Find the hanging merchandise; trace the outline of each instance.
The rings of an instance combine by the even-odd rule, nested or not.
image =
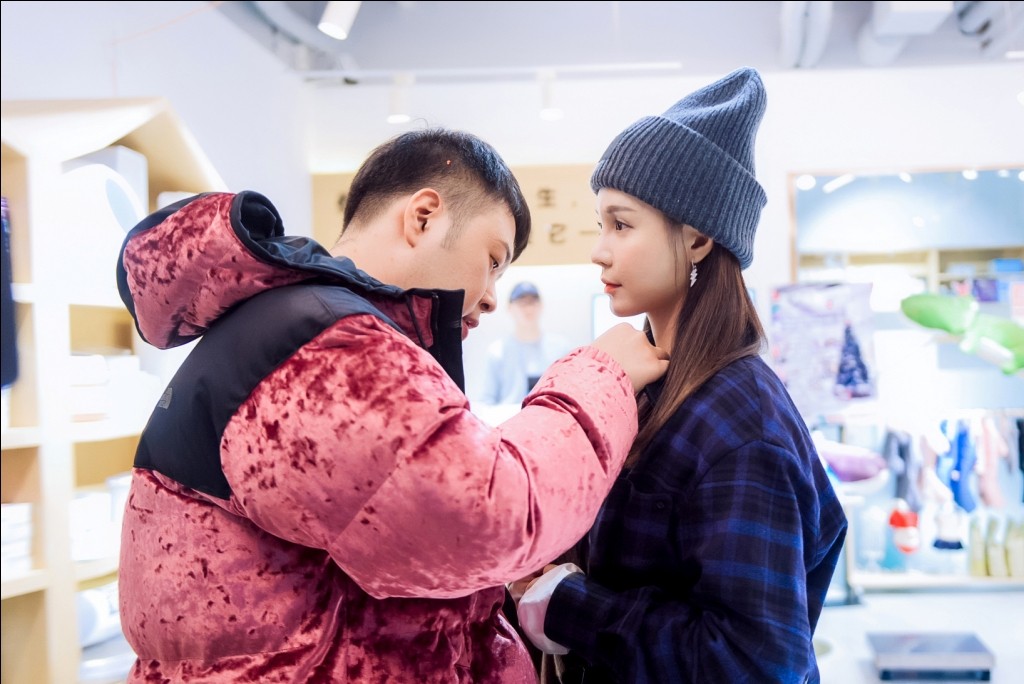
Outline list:
[[[910,509],[906,501],[899,499],[890,515],[889,523],[893,531],[893,542],[897,549],[906,555],[916,552],[920,546],[919,515]]]
[[[1009,576],[1016,578],[1024,578],[1024,520],[1016,521],[1011,520],[1008,524],[1005,539],[1006,554]]]
[[[844,329],[844,340],[840,356],[835,388],[835,393],[843,399],[860,398],[871,396],[872,392],[872,386],[868,375],[868,371],[861,352],[861,348],[851,324],[847,323]]]
[[[941,507],[936,514],[936,537],[932,545],[937,549],[948,550],[958,550],[964,548],[961,538],[961,515],[954,504],[949,503]]]
[[[920,512],[922,505],[922,496],[920,491],[922,459],[916,457],[911,448],[912,440],[910,433],[900,430],[889,430],[886,435],[883,444],[883,454],[889,469],[896,477],[896,496],[906,501],[911,510]]]
[[[1013,320],[979,312],[978,302],[970,295],[952,296],[923,293],[912,295],[901,301],[901,310],[909,319],[922,326],[962,336],[959,346],[962,351],[994,364],[1007,376],[1024,369],[1024,326]]]
[[[973,512],[977,505],[973,493],[974,470],[977,460],[975,446],[969,421],[958,421],[955,440],[953,444],[954,450],[954,462],[949,474],[949,483],[955,502],[968,513]]]
[[[925,327],[940,330],[954,334],[963,334],[973,322],[978,310],[978,304],[971,296],[952,296],[924,293],[908,296],[901,301],[901,310],[909,319]]]
[[[988,575],[986,540],[982,522],[978,516],[972,518],[970,525],[968,542],[969,556],[969,575],[977,577],[984,577]]]
[[[873,314],[870,307],[871,283],[807,283],[777,287],[772,293],[771,326],[771,352],[774,370],[782,379],[800,411],[806,416],[816,416],[847,407],[851,402],[874,398],[877,392],[875,367]]]
[[[987,529],[985,546],[986,552],[987,574],[992,577],[1006,578],[1009,574],[1006,550],[1000,528],[1000,521],[994,517],[989,519]]]
[[[812,430],[811,435],[816,450],[826,465],[835,475],[840,482],[861,482],[875,477],[885,470],[887,464],[880,454],[866,448],[842,443],[827,439],[820,430]]]
[[[952,494],[947,483],[940,475],[940,460],[945,462],[952,445],[944,433],[945,422],[941,425],[923,432],[919,438],[919,448],[922,459],[921,472],[919,481],[922,500],[942,503],[952,500]]]
[[[976,439],[978,458],[976,469],[978,476],[978,488],[983,504],[990,508],[1004,508],[1005,500],[999,484],[999,476],[1000,461],[1009,459],[1009,444],[999,430],[994,419],[990,416],[985,416],[978,422],[978,434]]]
[[[951,448],[945,453],[939,454],[936,469],[940,479],[952,493],[953,499],[965,512],[972,513],[977,505],[974,495],[976,454],[969,421],[961,419],[959,420],[942,420],[941,427],[949,442]]]
[[[979,312],[971,326],[965,333],[960,345],[961,350],[997,365],[1004,374],[1011,375],[1024,369],[1024,326],[1010,320]]]
[[[886,552],[888,541],[888,526],[887,515],[884,509],[878,506],[871,506],[861,512],[858,546],[863,566],[870,571],[876,571],[881,568]]]
[[[15,306],[12,294],[12,271],[10,233],[10,219],[7,198],[0,199],[2,203],[2,234],[0,234],[0,339],[0,360],[0,387],[6,388],[14,383],[18,376],[18,364],[15,313]]]
[[[1019,418],[1015,420],[1017,432],[1018,469],[1024,474],[1024,418]],[[1024,487],[1022,487],[1022,501],[1024,501]]]

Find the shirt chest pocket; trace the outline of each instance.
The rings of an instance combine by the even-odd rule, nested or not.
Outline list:
[[[652,578],[666,572],[670,567],[674,543],[672,531],[674,514],[671,495],[664,492],[649,492],[639,490],[630,484],[610,497],[595,527],[595,534],[591,539],[591,560],[598,564],[612,566],[633,575]]]

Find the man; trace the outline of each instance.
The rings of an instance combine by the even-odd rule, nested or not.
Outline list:
[[[520,404],[549,365],[566,354],[571,349],[568,342],[563,336],[544,332],[541,327],[542,304],[539,289],[532,282],[524,281],[515,285],[511,292],[509,300],[509,310],[513,323],[513,331],[490,345],[487,356],[487,369],[484,389],[479,399],[487,404]]]
[[[138,658],[129,681],[306,682],[532,682],[536,676],[527,652],[501,613],[505,583],[545,565],[585,532],[621,466],[636,430],[635,392],[665,372],[664,354],[629,326],[617,328],[552,365],[517,415],[494,429],[473,416],[462,390],[461,341],[495,305],[495,282],[527,244],[531,218],[518,184],[494,149],[470,134],[430,129],[398,136],[374,151],[355,176],[344,213],[342,237],[329,253],[309,239],[286,236],[273,204],[254,192],[200,194],[149,216],[128,234],[118,266],[119,288],[144,340],[164,348],[203,336],[166,389],[140,440],[124,522],[119,583],[123,629]]]

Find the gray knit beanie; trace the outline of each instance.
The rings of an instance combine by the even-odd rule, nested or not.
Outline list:
[[[604,186],[620,190],[658,209],[674,221],[689,224],[735,254],[744,270],[752,261],[753,241],[761,210],[766,203],[766,194],[755,178],[753,157],[755,136],[766,107],[766,95],[760,75],[753,68],[741,68],[681,99],[660,116],[647,116],[633,123],[613,140],[598,163],[591,179],[591,187],[595,193]]]

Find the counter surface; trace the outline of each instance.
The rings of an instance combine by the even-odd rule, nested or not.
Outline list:
[[[1024,588],[1023,590],[944,592],[868,593],[856,605],[830,605],[823,610],[815,637],[829,651],[820,655],[819,666],[823,684],[860,684],[881,682],[872,661],[873,655],[866,638],[867,632],[974,632],[996,657],[991,681],[997,684],[1019,684],[1024,667]]]

